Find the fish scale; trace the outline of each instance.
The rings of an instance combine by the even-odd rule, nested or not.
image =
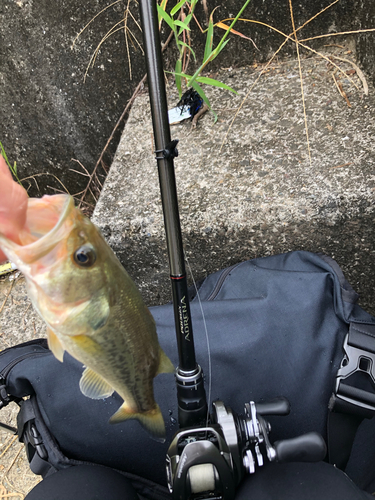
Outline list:
[[[27,282],[29,296],[35,308],[47,324],[49,348],[61,362],[65,350],[85,366],[80,385],[82,392],[92,398],[107,397],[115,390],[125,401],[109,421],[115,423],[134,418],[138,420],[155,439],[163,440],[165,436],[165,426],[159,407],[154,399],[153,380],[158,373],[174,371],[174,367],[159,345],[154,321],[137,288],[108,245],[95,225],[74,206],[73,198],[68,195],[53,195],[38,199],[30,198],[25,206],[26,214],[21,214],[26,223],[20,229],[12,231],[8,228],[19,228],[20,222],[0,218],[0,249],[23,273]],[[0,181],[5,189],[11,189],[13,181],[5,171],[0,158]],[[6,214],[19,213],[10,206],[6,210]],[[22,234],[23,245],[15,233]],[[17,187],[17,200],[21,195]],[[6,201],[12,206],[12,199]],[[2,209],[0,199],[0,214]]]

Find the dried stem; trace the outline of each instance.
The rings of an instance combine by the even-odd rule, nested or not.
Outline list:
[[[103,157],[106,151],[114,136],[114,135],[125,116],[128,111],[132,105],[135,99],[142,89],[147,79],[147,75],[144,75],[134,91],[132,96],[125,107],[124,111],[123,111],[103,149],[96,164],[90,177],[87,185],[84,190],[78,206],[80,208],[83,203],[98,168],[101,163],[102,163]],[[173,30],[168,37],[166,41],[162,47],[162,52],[164,52],[173,36]]]
[[[312,166],[311,154],[310,147],[308,129],[305,101],[303,82],[300,53],[299,50],[299,46],[296,29],[295,30],[295,25],[293,11],[292,0],[289,0],[289,5],[290,13],[295,40],[297,53],[300,81],[301,87],[301,91],[304,117],[305,127],[306,136],[308,151],[310,166]]]

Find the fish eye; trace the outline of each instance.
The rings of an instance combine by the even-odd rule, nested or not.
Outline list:
[[[94,250],[91,246],[87,245],[82,246],[74,252],[74,261],[81,267],[90,267],[95,263],[96,259],[96,255]]]

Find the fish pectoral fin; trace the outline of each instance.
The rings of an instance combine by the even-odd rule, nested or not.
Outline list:
[[[157,405],[151,410],[142,413],[134,411],[124,402],[117,412],[110,418],[109,422],[113,424],[128,420],[129,419],[137,419],[146,430],[150,434],[152,438],[161,443],[165,442],[165,434],[166,436],[164,420],[162,414],[158,405]]]
[[[157,375],[161,373],[173,373],[175,372],[175,368],[170,360],[163,350],[160,348],[159,360],[159,364],[158,369],[156,375]]]
[[[103,399],[109,397],[115,391],[103,378],[90,368],[86,367],[83,373],[79,383],[80,389],[83,394],[88,397],[92,399]]]
[[[48,326],[47,328],[47,332],[48,344],[49,348],[57,359],[61,362],[63,362],[64,349],[60,341],[55,333]]]

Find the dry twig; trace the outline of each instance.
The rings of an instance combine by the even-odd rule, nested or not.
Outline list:
[[[14,436],[13,436],[10,443],[8,445],[3,451],[0,455],[0,458],[4,456],[4,455],[13,444],[18,438],[18,435]]]
[[[336,166],[332,167],[329,168],[331,169],[335,169],[340,168],[351,165],[352,163],[353,162],[350,162]]]
[[[267,70],[273,60],[280,51],[289,40],[305,48],[305,49],[314,53],[318,56],[330,62],[333,66],[347,77],[355,87],[359,90],[358,86],[355,83],[348,75],[345,75],[344,71],[325,55],[302,43],[304,41],[306,41],[327,36],[336,35],[336,33],[304,39],[297,40],[296,33],[317,17],[337,3],[340,0],[335,0],[330,4],[324,8],[304,23],[298,28],[288,35],[270,25],[260,21],[245,19],[239,19],[239,21],[245,21],[263,25],[275,31],[285,37],[285,39],[267,63],[260,73],[258,77],[250,88],[237,110],[230,124],[223,140],[221,144],[219,152],[222,150],[228,136],[233,123],[248,97],[260,78]],[[339,34],[345,34],[370,31],[375,31],[375,29],[371,29],[369,30],[362,30],[344,33]],[[310,158],[310,148],[308,143],[309,156]],[[223,21],[231,20],[232,19],[227,19]],[[300,76],[302,85],[301,73]],[[294,40],[292,37],[294,34]],[[303,97],[302,96],[304,102],[304,95]]]
[[[2,479],[1,484],[7,479],[10,482],[7,476],[13,466],[20,454],[23,449],[23,446],[21,442],[19,445],[19,449],[15,456],[13,460],[6,471],[5,472]],[[19,492],[15,493],[17,494],[12,494],[12,496],[21,496],[23,499],[24,497],[23,493]],[[15,436],[16,439],[18,439],[18,436]],[[13,485],[12,484],[13,489],[15,489]]]
[[[101,163],[104,155],[109,145],[113,138],[116,131],[135,99],[142,89],[148,75],[144,75],[144,76],[137,86],[132,96],[128,102],[124,110],[116,124],[103,150],[102,151],[90,177],[87,185],[83,192],[82,196],[79,203],[78,208],[80,208],[86,196],[100,163]]]
[[[24,330],[26,330],[25,318],[26,314],[29,309],[31,305],[31,302],[30,302],[27,307],[22,317],[22,325]]]
[[[337,80],[334,73],[332,73],[332,76],[336,86],[340,94],[345,100],[349,108],[350,107],[351,109],[351,104],[344,90],[341,82]]]
[[[368,91],[369,91],[367,82],[364,74],[358,66],[352,61],[351,60],[334,55],[330,56],[341,61],[351,64],[353,67],[362,83],[363,87],[363,91],[365,95],[368,95]]]
[[[86,29],[98,16],[111,7],[116,4],[122,1],[123,0],[117,0],[111,4],[107,6],[94,16],[84,27],[78,34],[75,38],[72,44],[71,49],[73,49],[76,42],[80,36]]]
[[[93,179],[100,164],[102,163],[103,157],[117,130],[134,101],[137,96],[142,90],[147,78],[147,75],[144,76],[139,83],[136,88],[124,109],[114,128],[102,151],[90,177],[87,185],[83,192],[78,207],[79,209],[83,203]],[[172,30],[162,48],[162,52],[164,52],[173,36],[173,32]]]
[[[13,285],[15,281],[14,279],[13,281],[12,281],[6,296],[4,300],[0,309],[0,314],[1,314],[6,303],[13,287]]]
[[[293,29],[295,39],[297,54],[299,69],[300,82],[301,86],[301,91],[303,107],[304,119],[305,125],[305,129],[307,144],[309,158],[310,166],[312,165],[310,146],[308,130],[307,117],[306,113],[305,100],[303,82],[300,54],[299,51],[299,46],[296,29],[295,28],[294,16],[293,13],[292,0],[289,0],[290,13]]]

